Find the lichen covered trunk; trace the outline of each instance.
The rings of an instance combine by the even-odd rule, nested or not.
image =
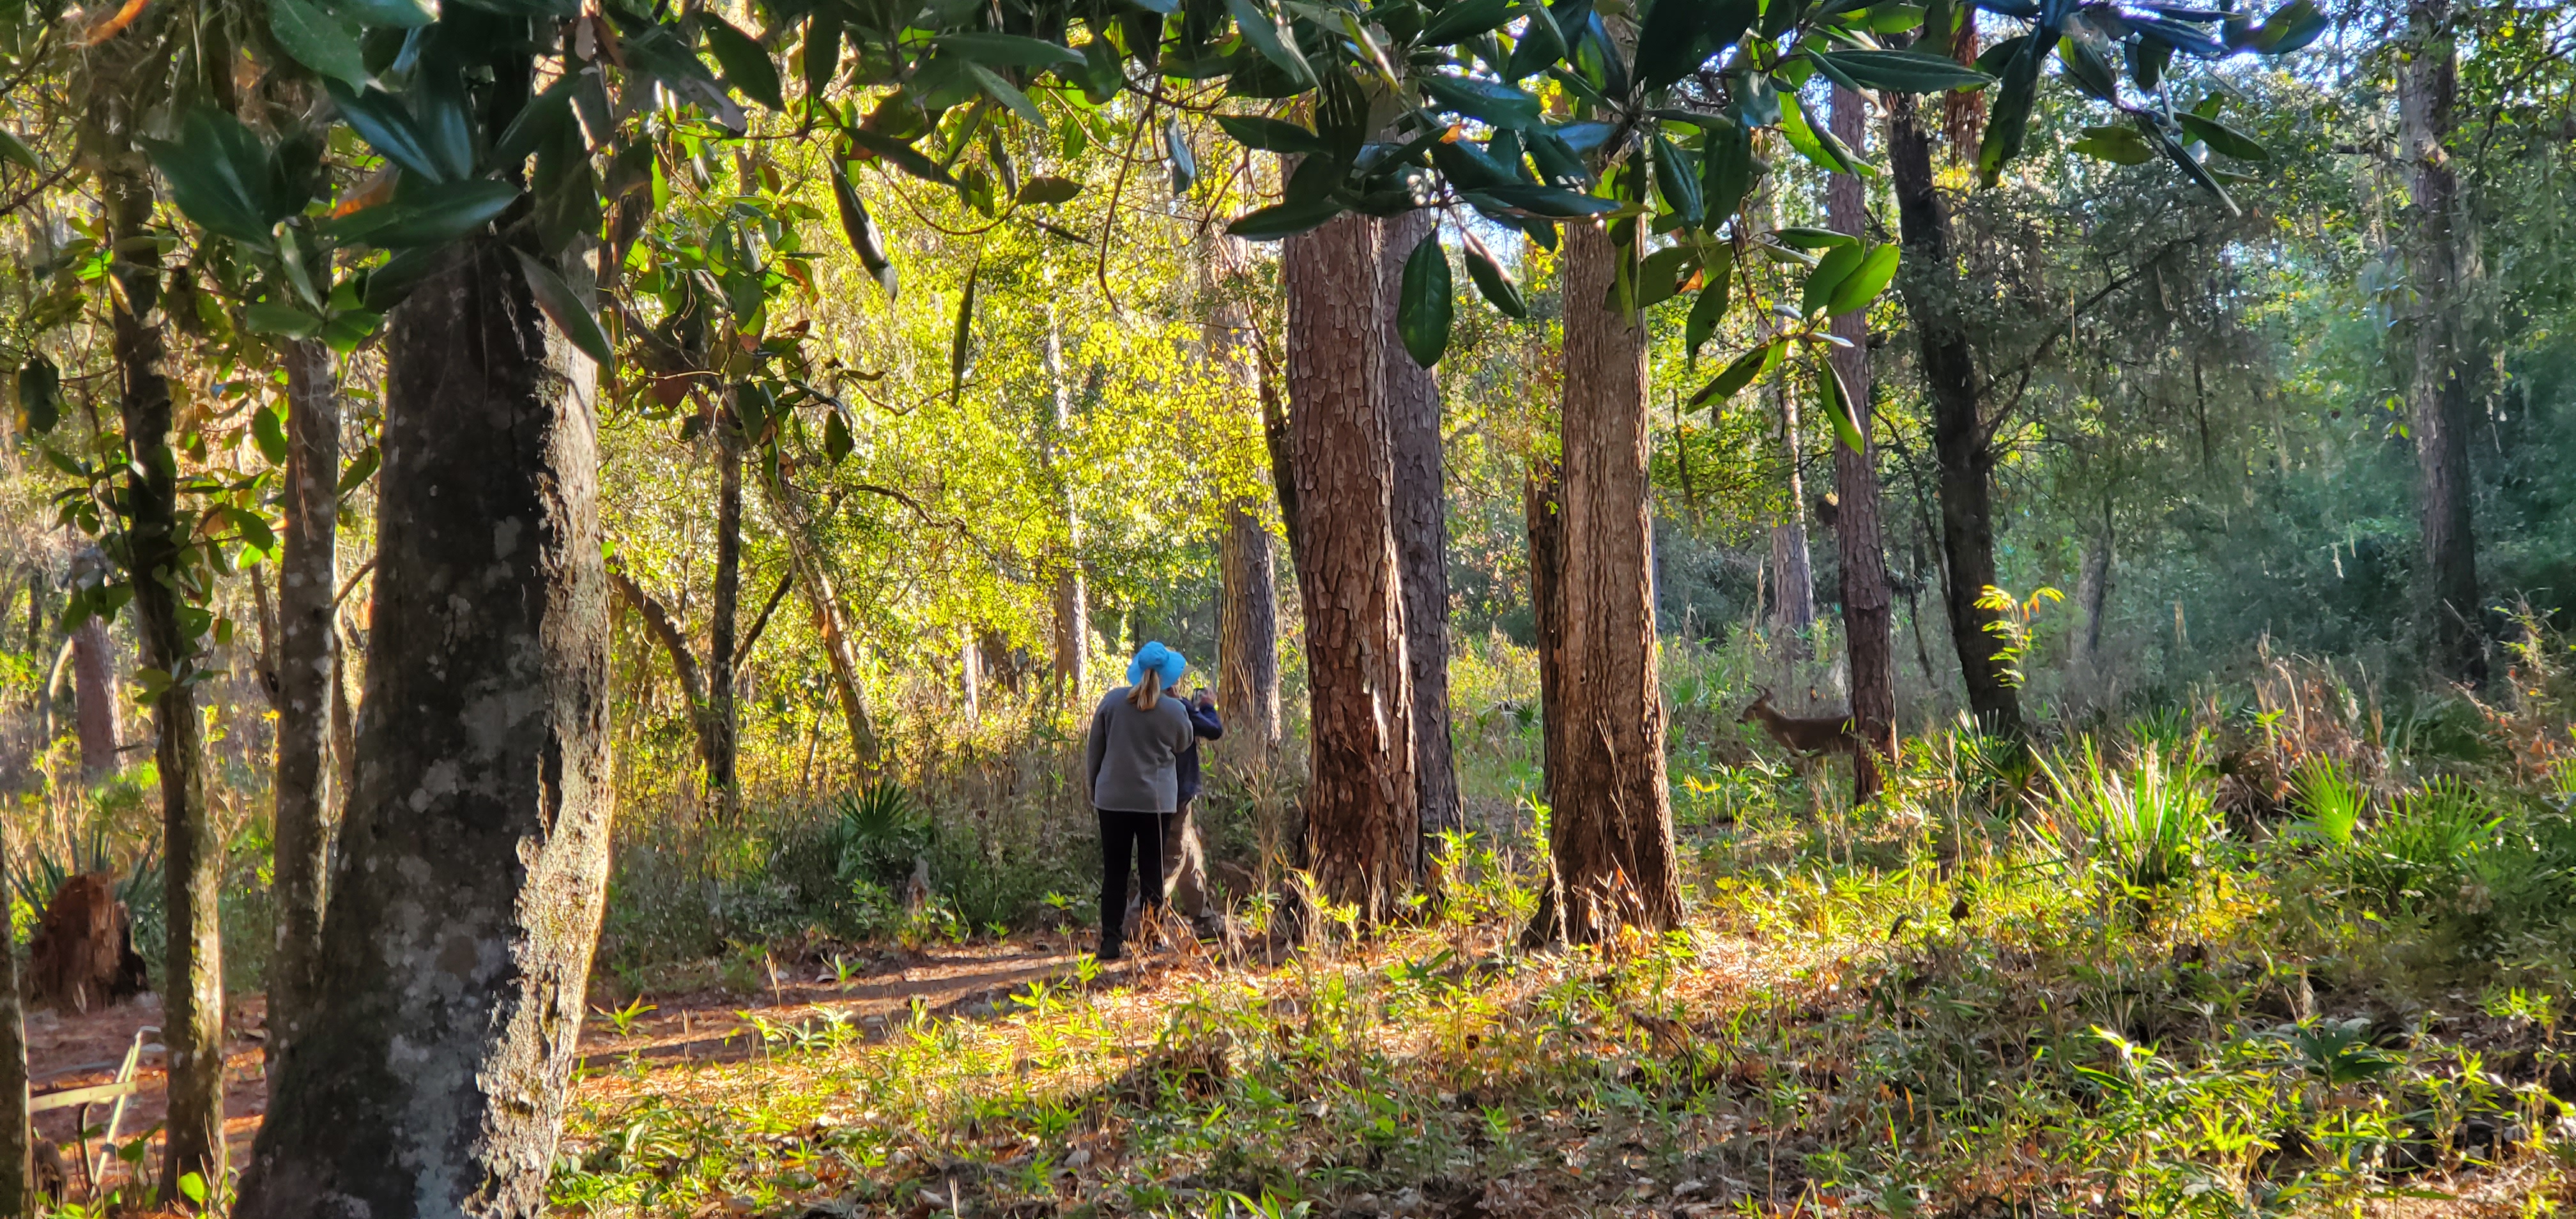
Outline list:
[[[282,1056],[236,1214],[247,1219],[321,1216],[538,1215],[565,1105],[603,896],[610,832],[607,596],[597,509],[593,369],[553,335],[510,252],[487,238],[462,243],[389,319],[378,560],[358,769],[333,880],[311,1023]]]

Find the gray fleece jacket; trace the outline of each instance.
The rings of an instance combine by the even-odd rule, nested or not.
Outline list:
[[[1152,710],[1138,708],[1129,700],[1129,686],[1112,690],[1097,707],[1087,739],[1087,769],[1094,807],[1107,811],[1169,813],[1178,809],[1177,757],[1195,744],[1195,730],[1182,701],[1164,694]]]

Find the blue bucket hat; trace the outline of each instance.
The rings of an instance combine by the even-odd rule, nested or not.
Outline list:
[[[1167,688],[1178,683],[1186,671],[1187,663],[1184,655],[1155,640],[1147,644],[1136,653],[1127,671],[1127,682],[1131,687],[1137,685],[1149,670],[1156,675],[1157,689]]]

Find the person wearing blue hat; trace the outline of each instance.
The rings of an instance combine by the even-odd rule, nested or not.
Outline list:
[[[1126,901],[1132,855],[1135,875],[1143,879],[1139,918],[1150,918],[1163,908],[1162,849],[1165,818],[1179,807],[1179,757],[1196,746],[1196,728],[1182,701],[1164,693],[1186,673],[1186,658],[1157,640],[1139,649],[1128,668],[1126,685],[1108,692],[1095,711],[1086,746],[1086,776],[1099,823],[1103,854],[1100,961],[1118,961],[1124,954]]]

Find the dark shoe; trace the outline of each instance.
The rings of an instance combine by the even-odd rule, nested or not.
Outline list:
[[[1096,956],[1096,960],[1102,963],[1112,963],[1120,961],[1125,955],[1121,944],[1113,942],[1103,944]]]

